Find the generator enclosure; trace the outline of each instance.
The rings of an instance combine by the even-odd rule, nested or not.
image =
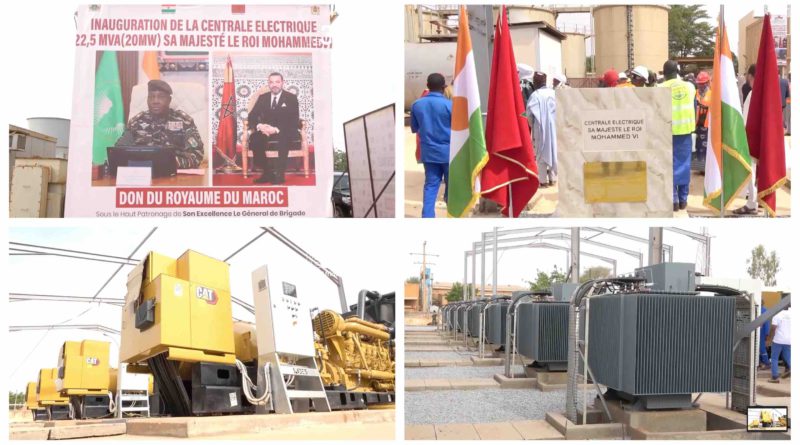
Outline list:
[[[39,403],[38,399],[37,388],[37,382],[29,382],[26,386],[25,400],[26,408],[32,411],[38,409],[42,407]]]
[[[686,408],[691,407],[691,393],[714,393],[727,392],[731,389],[735,324],[735,298],[720,296],[700,296],[692,294],[659,292],[602,295],[589,298],[589,317],[588,361],[597,383],[615,390],[622,398],[637,402],[643,409]]]
[[[693,292],[696,286],[695,269],[695,264],[691,263],[661,263],[635,269],[635,276],[644,278],[648,283],[652,283],[652,290],[671,292]]]
[[[503,345],[505,341],[506,331],[506,315],[509,304],[509,301],[499,301],[501,302],[492,303],[486,311],[486,331],[488,342],[495,345]]]
[[[533,360],[534,366],[544,367],[550,370],[566,370],[567,361],[569,310],[569,302],[526,302],[519,305],[516,341],[518,353]]]
[[[203,362],[230,364],[235,363],[233,326],[228,264],[188,249],[178,260],[153,252],[128,275],[128,291],[123,309],[120,351],[120,361],[126,363],[141,363],[154,356],[165,353],[168,359],[190,363]]]
[[[570,301],[572,295],[575,291],[580,285],[579,283],[554,283],[551,288],[552,295],[556,301]]]
[[[56,389],[56,380],[58,377],[58,368],[46,368],[40,370],[37,390],[39,404],[43,406],[54,405],[68,405],[69,401],[69,396],[62,396],[60,392]]]
[[[58,378],[56,382],[56,389],[64,395],[70,396],[75,395],[106,395],[111,390],[110,383],[110,343],[104,341],[84,340],[82,341],[66,341],[61,347],[58,360]]]

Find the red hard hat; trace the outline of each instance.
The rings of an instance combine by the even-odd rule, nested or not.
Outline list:
[[[710,77],[707,72],[703,71],[698,74],[696,81],[699,84],[704,84],[709,82],[710,78]]]
[[[603,81],[607,87],[613,87],[617,85],[618,81],[618,73],[613,68],[607,70],[603,75]]]

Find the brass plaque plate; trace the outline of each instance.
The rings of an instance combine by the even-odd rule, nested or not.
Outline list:
[[[647,170],[645,161],[618,161],[613,162],[584,162],[584,195],[586,203],[604,203],[645,202],[647,198]]]

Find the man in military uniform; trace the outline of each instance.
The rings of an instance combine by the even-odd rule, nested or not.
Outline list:
[[[204,149],[201,137],[192,118],[185,112],[170,108],[172,90],[168,83],[160,80],[150,80],[148,84],[148,96],[147,101],[148,111],[141,112],[130,119],[124,132],[115,145],[130,145],[167,147],[175,149],[176,163],[178,169],[184,169],[197,168],[203,159]]]

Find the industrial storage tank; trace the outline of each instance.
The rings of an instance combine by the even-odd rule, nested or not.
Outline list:
[[[535,22],[541,21],[546,23],[552,27],[556,28],[556,16],[554,11],[546,8],[522,5],[509,5],[507,7],[509,24]],[[500,11],[500,7],[495,7],[493,10],[493,15],[495,22]]]
[[[565,32],[566,39],[561,42],[562,58],[562,64],[564,69],[564,73],[567,78],[586,78],[586,48],[585,35],[581,33]]]
[[[664,61],[668,60],[668,20],[669,7],[661,5],[604,5],[593,8],[595,44],[595,64],[597,73],[601,73],[610,68],[625,70],[642,64],[655,72],[661,71]],[[632,60],[628,61],[628,48],[632,49]],[[629,31],[632,37],[628,38]]]
[[[409,43],[405,43],[405,89],[404,110],[410,110],[412,103],[420,97],[426,88],[427,76],[431,73],[439,73],[443,74],[448,85],[453,82],[453,71],[455,66],[456,46],[456,41],[443,41],[441,42]]]
[[[70,120],[68,119],[53,117],[31,117],[27,119],[29,129],[36,132],[51,136],[57,139],[56,144],[56,158],[67,158],[67,152],[69,143],[70,131]]]

